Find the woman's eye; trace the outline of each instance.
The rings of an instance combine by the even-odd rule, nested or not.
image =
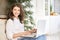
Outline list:
[[[20,11],[19,9],[18,11]]]

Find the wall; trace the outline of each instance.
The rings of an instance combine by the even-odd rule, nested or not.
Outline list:
[[[7,0],[0,0],[0,18],[5,18],[5,13],[6,15],[5,11],[6,12]]]

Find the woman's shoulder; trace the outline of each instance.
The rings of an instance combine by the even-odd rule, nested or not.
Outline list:
[[[7,22],[13,22],[13,20],[12,19],[8,19]]]

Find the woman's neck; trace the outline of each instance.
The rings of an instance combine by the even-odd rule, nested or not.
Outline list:
[[[14,17],[16,16],[12,17],[18,19],[18,17]]]

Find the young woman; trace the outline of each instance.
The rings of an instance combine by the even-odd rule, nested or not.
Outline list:
[[[24,14],[21,4],[17,3],[16,3],[14,4],[13,4],[9,10],[9,12],[7,16],[8,16],[8,19],[6,25],[6,33],[9,40],[23,40],[23,37],[27,35],[31,35],[32,33],[36,32],[36,29],[35,29],[28,31],[24,31]],[[36,39],[31,38],[31,40],[34,40]],[[27,40],[30,40],[30,39],[27,38]]]

